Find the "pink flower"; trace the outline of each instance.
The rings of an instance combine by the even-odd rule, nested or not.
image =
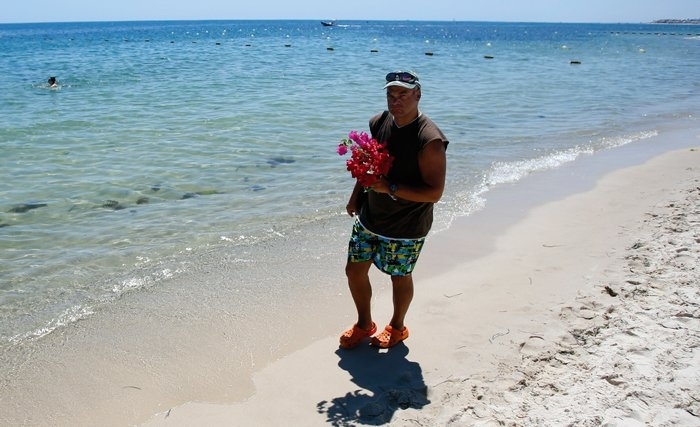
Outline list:
[[[387,174],[392,164],[394,159],[389,153],[385,145],[372,138],[365,132],[350,131],[347,138],[342,139],[336,151],[342,156],[351,151],[351,158],[346,161],[346,165],[352,176],[357,179],[362,186],[366,188],[370,187],[382,176]]]

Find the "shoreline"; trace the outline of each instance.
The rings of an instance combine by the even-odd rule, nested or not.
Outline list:
[[[363,424],[502,425],[581,422],[639,425],[650,421],[692,425],[698,421],[700,409],[692,392],[700,383],[698,317],[698,237],[691,225],[680,234],[672,234],[673,220],[698,221],[697,203],[700,198],[700,149],[681,148],[664,154],[654,153],[651,160],[608,172],[589,189],[515,213],[516,223],[493,236],[493,250],[474,249],[473,244],[456,245],[469,240],[471,217],[459,221],[448,232],[433,236],[416,272],[416,296],[406,321],[413,333],[407,342],[385,352],[363,347],[350,352],[337,350],[337,335],[328,335],[254,373],[255,394],[244,401],[231,404],[192,402],[160,412],[144,426],[173,426],[203,423],[222,426],[236,419],[261,425],[275,425],[292,419],[304,425],[342,425]],[[679,310],[670,300],[675,295],[654,271],[644,271],[647,262],[659,266],[677,255],[688,259],[674,268],[693,286],[684,288],[687,309]],[[655,323],[651,318],[637,324],[620,324],[639,311],[638,303],[646,310],[663,305],[671,317]],[[389,317],[390,301],[385,290],[376,293],[373,306],[377,323]],[[682,331],[667,337],[668,346],[658,351],[654,343],[663,331]],[[688,346],[673,362],[658,355]],[[638,261],[639,248],[645,248],[647,261]],[[660,385],[662,392],[645,391]],[[637,276],[629,276],[635,264]]]
[[[621,262],[619,256],[629,245],[624,239],[647,211],[647,195],[666,200],[665,190],[675,189],[685,175],[698,176],[697,160],[688,164],[694,170],[676,169],[666,172],[655,163],[683,164],[690,146],[698,146],[699,130],[684,129],[661,135],[666,139],[638,143],[579,160],[556,170],[535,174],[517,183],[490,190],[486,209],[458,219],[447,230],[431,235],[416,271],[416,296],[407,320],[412,335],[406,343],[383,353],[365,347],[349,353],[337,351],[337,335],[353,321],[354,311],[342,272],[347,229],[326,229],[320,245],[334,248],[320,255],[311,248],[300,249],[294,257],[312,256],[306,271],[294,279],[303,283],[291,290],[283,286],[253,300],[244,314],[228,304],[254,290],[228,287],[239,279],[233,272],[214,268],[198,270],[161,289],[129,295],[101,316],[76,324],[69,335],[50,334],[41,353],[33,354],[31,362],[15,360],[20,377],[5,382],[13,391],[1,400],[0,424],[105,425],[226,425],[236,419],[260,425],[278,425],[291,419],[305,425],[363,422],[405,424],[415,419],[440,420],[466,414],[470,390],[491,390],[489,407],[497,405],[494,395],[506,395],[497,386],[511,387],[515,370],[524,360],[518,346],[528,350],[535,344],[557,345],[565,327],[559,313],[576,299],[579,291]],[[390,300],[386,277],[373,270],[375,319],[380,326],[390,316]],[[290,260],[281,264],[281,271],[257,272],[255,277],[287,283],[284,268]],[[221,289],[218,293],[201,292],[203,299],[194,301],[183,285]]]

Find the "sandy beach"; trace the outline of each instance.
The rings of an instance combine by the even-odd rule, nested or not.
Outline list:
[[[144,426],[235,425],[275,426],[279,425],[514,426],[585,426],[700,425],[700,154],[700,148],[685,148],[658,155],[640,164],[616,170],[565,197],[543,203],[533,202],[501,207],[501,221],[490,216],[498,206],[456,222],[449,231],[431,236],[416,273],[416,295],[407,320],[412,336],[404,343],[383,352],[366,345],[352,351],[338,350],[336,323],[329,324],[327,336],[270,364],[253,374],[254,394],[244,401],[230,404],[192,402],[158,412]],[[379,324],[389,318],[390,298],[381,276],[375,277],[375,319]],[[556,186],[556,173],[520,189],[523,202]],[[337,301],[348,323],[353,319],[350,298],[345,292]],[[500,200],[495,193],[490,204],[513,203],[513,194]],[[696,146],[700,134],[688,133]]]
[[[256,316],[247,317],[226,307],[236,293],[225,285],[234,279],[224,265],[197,272],[180,280],[222,286],[216,299],[194,300],[178,292],[178,286],[128,297],[99,315],[78,323],[65,334],[49,334],[46,345],[25,360],[12,360],[12,375],[0,380],[0,425],[105,426],[324,426],[381,425],[404,426],[699,426],[700,418],[700,129],[682,129],[660,134],[658,138],[606,151],[489,191],[486,209],[456,220],[448,229],[430,235],[415,273],[416,294],[406,321],[412,336],[405,342],[382,352],[366,344],[352,351],[338,349],[338,335],[355,321],[354,309],[343,276],[344,247],[332,252],[333,266],[313,259],[306,272],[329,282],[323,290],[314,288],[292,301],[284,291],[255,301]],[[374,270],[374,319],[381,327],[390,317],[389,279]],[[114,322],[110,310],[133,313],[128,322]]]

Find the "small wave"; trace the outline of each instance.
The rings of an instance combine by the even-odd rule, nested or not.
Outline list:
[[[116,296],[120,296],[127,292],[144,288],[151,286],[159,281],[173,277],[174,273],[169,269],[163,269],[162,271],[156,272],[149,276],[131,278],[123,281],[113,286],[112,291]]]
[[[505,162],[495,161],[489,169],[485,171],[481,181],[469,190],[457,195],[454,201],[455,209],[448,211],[453,212],[445,223],[447,227],[456,216],[467,216],[486,207],[486,199],[485,194],[492,188],[499,185],[515,183],[534,173],[555,169],[565,164],[573,162],[583,155],[591,155],[598,151],[616,148],[635,142],[654,137],[658,135],[658,130],[649,130],[621,136],[609,137],[602,137],[596,141],[592,141],[590,145],[583,146],[579,145],[563,150],[556,151],[540,157],[517,161]]]
[[[552,153],[548,155],[536,158],[511,162],[495,162],[484,177],[484,185],[481,192],[487,191],[490,187],[501,184],[514,183],[535,172],[554,169],[566,163],[574,162],[581,154],[592,154],[594,149],[581,147],[574,147],[569,149]]]
[[[609,137],[603,137],[598,141],[590,146],[575,146],[571,148],[555,152],[536,158],[510,162],[495,162],[485,176],[482,191],[477,194],[487,191],[492,186],[516,182],[533,173],[557,168],[564,164],[575,161],[582,155],[589,155],[601,150],[616,148],[635,142],[657,136],[659,131],[657,130],[643,131],[628,135]]]
[[[577,159],[581,154],[591,154],[595,150],[576,146],[566,150],[553,152],[547,155],[531,159],[508,162],[495,161],[488,170],[484,171],[480,182],[476,182],[467,190],[460,192],[451,200],[443,200],[437,222],[434,226],[434,231],[441,231],[447,229],[455,218],[470,215],[485,208],[487,201],[486,194],[495,186],[505,184],[514,183],[535,172],[553,169]]]
[[[13,336],[8,339],[9,342],[14,345],[24,342],[39,339],[51,333],[57,329],[86,318],[94,314],[94,310],[90,307],[77,305],[66,310],[43,327],[34,330],[26,333]]]
[[[174,272],[169,269],[164,269],[143,277],[130,278],[122,281],[112,287],[112,296],[103,297],[101,300],[94,300],[90,303],[81,304],[70,307],[49,321],[43,326],[37,328],[31,331],[14,335],[7,338],[7,342],[13,345],[19,344],[23,342],[37,340],[50,334],[59,329],[85,319],[96,313],[95,308],[103,303],[107,303],[116,299],[128,292],[149,287],[160,281],[173,277],[177,272]]]
[[[644,131],[630,135],[621,136],[615,137],[605,137],[601,139],[600,143],[603,148],[614,148],[619,147],[638,141],[658,136],[658,131],[654,130]]]

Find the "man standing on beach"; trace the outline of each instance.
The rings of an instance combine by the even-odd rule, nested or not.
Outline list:
[[[418,104],[421,97],[421,85],[416,73],[398,71],[387,74],[385,86],[388,110],[371,118],[369,123],[372,137],[378,141],[386,144],[394,161],[388,174],[377,181],[366,194],[360,183],[356,183],[346,208],[349,215],[356,217],[349,244],[346,271],[349,287],[358,315],[357,322],[340,336],[340,347],[348,349],[356,347],[367,337],[371,337],[371,344],[381,348],[389,348],[408,338],[409,332],[403,323],[414,293],[412,273],[433,220],[433,205],[441,199],[445,184],[447,139],[437,125],[419,111]],[[369,278],[369,270],[372,264],[391,277],[393,296],[393,317],[383,331],[375,335],[377,328],[372,319],[371,310],[372,287]]]

